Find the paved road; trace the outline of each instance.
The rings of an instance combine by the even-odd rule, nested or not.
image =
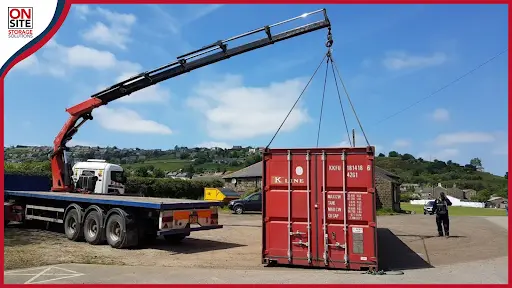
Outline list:
[[[434,268],[412,269],[405,270],[403,275],[388,275],[378,276],[364,275],[359,272],[333,271],[293,268],[257,268],[252,269],[234,268],[236,265],[226,268],[197,268],[175,267],[91,265],[83,264],[65,264],[27,269],[4,271],[5,283],[34,283],[62,284],[93,283],[141,283],[199,283],[204,284],[225,283],[310,283],[314,284],[331,283],[386,283],[390,284],[405,283],[508,283],[508,251],[504,250],[502,254],[492,259],[439,265]],[[508,217],[483,217],[503,229],[508,230]],[[478,253],[479,247],[468,247],[468,253]]]
[[[406,283],[507,283],[508,261],[507,256],[490,261],[479,261],[466,264],[460,264],[426,269],[408,270],[402,275],[385,275],[379,276],[365,275],[358,272],[331,271],[293,268],[268,268],[261,270],[198,269],[155,267],[111,266],[79,264],[73,264],[43,267],[30,270],[11,271],[5,272],[5,283],[35,283],[61,284],[102,283],[117,284],[121,283],[146,284],[150,283],[217,284],[251,284],[255,283],[268,284],[287,284],[309,283],[313,284],[362,283],[387,283],[391,284]]]

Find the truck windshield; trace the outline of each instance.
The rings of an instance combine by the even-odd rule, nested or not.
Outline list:
[[[125,181],[124,172],[122,171],[111,171],[111,180],[115,182],[122,183],[126,182]]]

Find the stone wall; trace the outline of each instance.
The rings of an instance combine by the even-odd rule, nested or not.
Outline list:
[[[391,209],[396,212],[400,212],[401,209],[400,204],[400,186],[396,183],[390,181],[377,175],[376,178],[376,205],[378,210],[382,208],[387,209]]]
[[[232,189],[240,193],[252,192],[253,191],[261,188],[261,178],[237,178],[235,184],[232,183],[232,178],[227,178],[229,179],[225,179],[225,187],[228,188]]]

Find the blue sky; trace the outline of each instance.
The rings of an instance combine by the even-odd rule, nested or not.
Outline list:
[[[85,100],[100,89],[141,71],[152,69],[171,61],[180,55],[216,41],[325,7],[333,25],[333,54],[370,142],[380,152],[396,151],[430,159],[452,160],[465,165],[472,157],[480,157],[487,171],[503,175],[508,166],[507,129],[507,53],[436,95],[382,122],[385,119],[454,80],[504,49],[508,46],[507,5],[201,5],[112,5],[92,6],[74,6],[57,35],[37,53],[19,64],[7,75],[5,87],[5,145],[50,145],[68,116],[64,109]],[[326,30],[321,30],[220,62],[172,79],[112,103],[93,112],[95,119],[82,127],[71,144],[168,149],[176,146],[265,146],[290,108],[325,53]],[[323,83],[323,67],[271,147],[294,147],[315,146]],[[332,76],[328,81],[320,141],[320,146],[346,145],[347,140]],[[347,112],[349,126],[361,134],[352,112]],[[302,20],[297,25],[320,19],[316,16]],[[364,144],[362,136],[357,136],[356,144]],[[346,96],[342,96],[347,109]]]

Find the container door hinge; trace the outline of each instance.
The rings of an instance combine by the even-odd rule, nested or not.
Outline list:
[[[291,242],[295,245],[308,247],[309,246],[307,242],[302,242],[304,241],[300,240],[297,242]]]
[[[296,232],[290,232],[288,233],[292,236],[297,235],[305,235],[306,233],[305,232],[301,232],[297,230]]]
[[[375,193],[375,189],[373,188],[368,188],[367,191],[369,193]]]
[[[345,244],[341,244],[338,242],[337,242],[333,244],[328,244],[328,246],[330,246],[340,249],[345,249],[346,247],[346,245]]]
[[[370,221],[369,226],[374,228],[375,226],[376,228],[377,224],[376,222],[371,222]]]

